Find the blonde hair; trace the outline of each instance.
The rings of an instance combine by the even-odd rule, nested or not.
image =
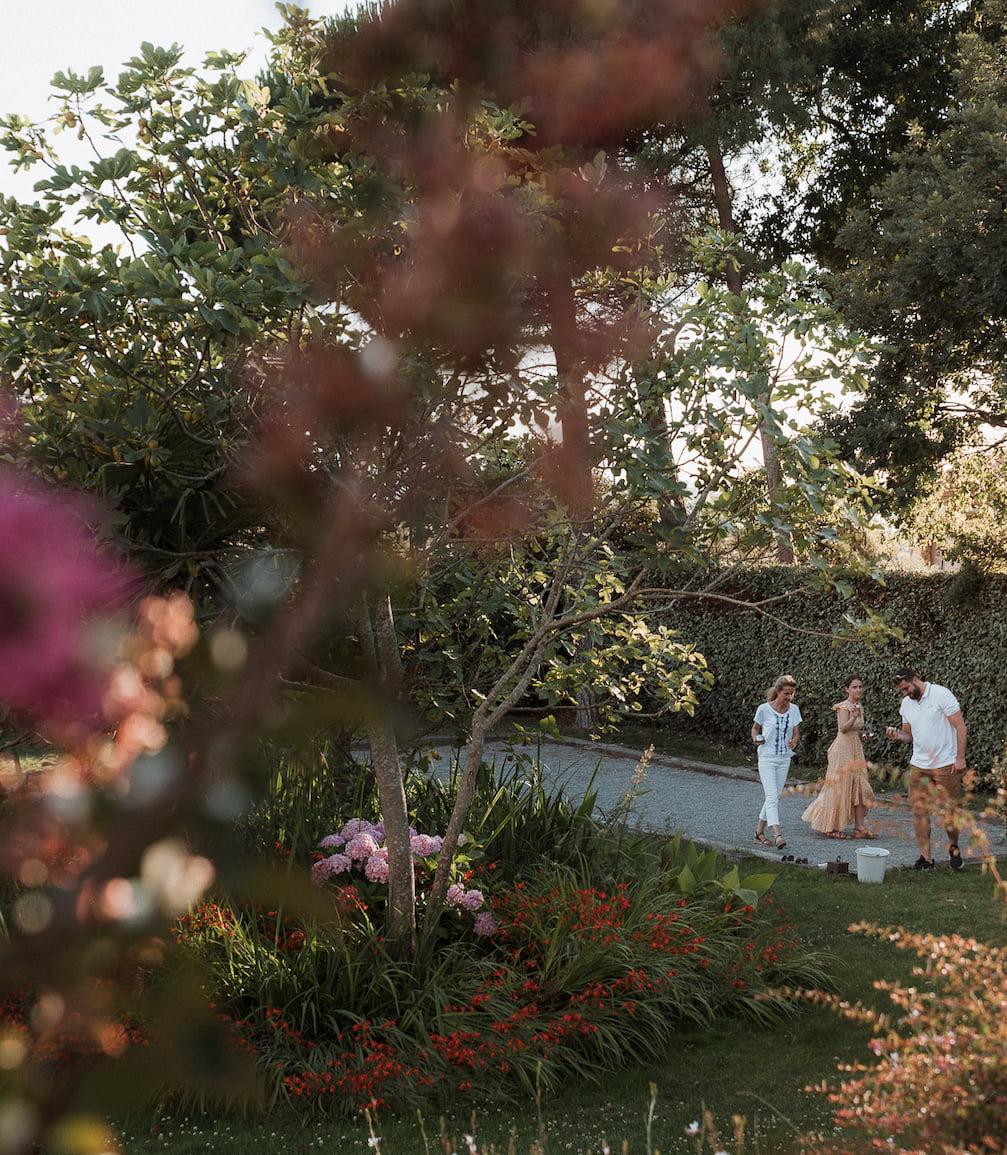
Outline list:
[[[773,685],[767,690],[767,702],[772,703],[775,701],[781,690],[785,687],[792,687],[796,688],[797,684],[796,680],[790,674],[784,674],[777,678]]]

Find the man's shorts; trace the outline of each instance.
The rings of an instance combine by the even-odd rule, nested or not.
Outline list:
[[[963,794],[964,772],[958,772],[953,764],[936,768],[924,769],[910,765],[909,788],[909,803],[925,804],[928,800],[937,802],[959,799]]]

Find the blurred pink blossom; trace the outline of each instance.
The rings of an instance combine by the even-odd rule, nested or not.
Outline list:
[[[78,499],[63,497],[9,471],[0,474],[0,703],[40,723],[63,730],[99,723],[103,696],[110,674],[111,645],[101,646],[101,621],[124,606],[132,584],[124,570],[103,554],[84,520],[85,506]]]
[[[336,834],[331,834],[322,839],[318,845],[322,849],[336,849],[344,845],[346,840],[342,835]]]

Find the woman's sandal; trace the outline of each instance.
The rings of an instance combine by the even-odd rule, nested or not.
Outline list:
[[[877,837],[875,833],[867,829],[855,828],[853,833],[852,838],[856,840],[866,840],[873,839]]]
[[[778,850],[783,849],[787,844],[782,835],[778,835],[775,840],[775,845]]]
[[[753,839],[758,843],[767,847],[771,846],[771,841],[763,834],[765,833],[756,832]]]

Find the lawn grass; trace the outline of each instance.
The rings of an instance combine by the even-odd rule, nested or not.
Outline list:
[[[633,1153],[647,1151],[645,1120],[652,1082],[658,1088],[651,1147],[667,1154],[692,1150],[683,1130],[708,1107],[729,1134],[731,1115],[745,1115],[756,1140],[746,1149],[764,1155],[788,1155],[796,1132],[828,1125],[829,1107],[823,1096],[804,1092],[804,1086],[834,1077],[837,1062],[868,1058],[866,1030],[818,1007],[781,1024],[761,1027],[745,1021],[724,1021],[707,1030],[683,1032],[676,1052],[663,1063],[614,1073],[600,1086],[587,1084],[542,1101],[501,1107],[469,1104],[449,1114],[443,1126],[457,1141],[475,1125],[481,1151],[512,1149],[524,1155],[542,1127],[548,1152],[600,1152],[603,1138],[618,1152],[624,1139]],[[847,932],[849,924],[863,920],[938,933],[961,932],[989,942],[1007,942],[1004,910],[979,867],[921,875],[908,871],[891,871],[882,886],[862,886],[852,877],[831,879],[814,870],[782,866],[774,890],[805,942],[830,953],[837,986],[843,997],[878,1005],[874,979],[908,979],[915,959],[884,942]],[[169,1116],[123,1127],[123,1150],[130,1155],[214,1151],[237,1155],[252,1151],[372,1151],[364,1123],[309,1120],[279,1114],[259,1124],[234,1120],[201,1123]],[[377,1124],[383,1155],[423,1155],[425,1147],[416,1118],[384,1117]],[[441,1152],[437,1115],[424,1119],[430,1152]]]

